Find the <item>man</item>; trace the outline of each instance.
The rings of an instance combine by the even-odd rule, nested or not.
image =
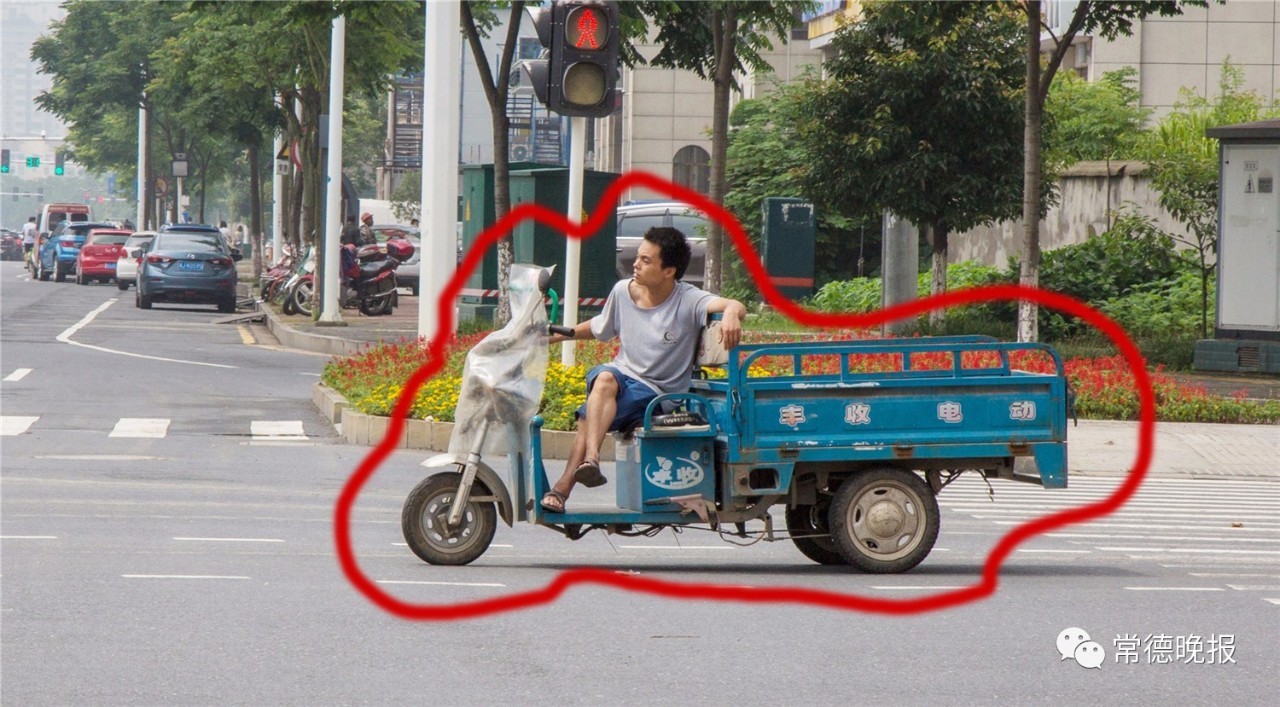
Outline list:
[[[231,234],[227,222],[224,220],[221,221],[218,229],[224,243],[228,249],[232,248]]]
[[[24,268],[30,271],[32,263],[32,253],[36,240],[37,235],[36,216],[31,216],[28,221],[22,228],[22,240],[24,251]]]
[[[361,215],[362,224],[359,229],[360,237],[359,245],[365,245],[376,244],[377,240],[373,232],[371,227],[373,223],[373,217],[371,213],[366,212]]]
[[[698,339],[709,313],[724,313],[720,329],[721,341],[727,350],[739,344],[746,308],[738,301],[715,296],[681,281],[692,255],[684,234],[671,227],[654,227],[644,234],[633,269],[633,277],[614,285],[601,314],[576,326],[572,337],[553,335],[550,342],[592,338],[606,341],[621,336],[619,355],[611,362],[594,368],[587,375],[588,399],[577,412],[578,428],[564,473],[540,503],[546,511],[561,513],[576,482],[592,488],[608,482],[600,470],[599,450],[607,432],[620,430],[641,419],[650,401],[661,393],[688,391]]]
[[[360,245],[361,231],[355,216],[349,216],[345,225],[342,230],[340,242],[344,245],[350,244],[358,247]]]

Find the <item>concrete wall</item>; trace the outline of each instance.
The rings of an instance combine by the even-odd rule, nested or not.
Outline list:
[[[1073,166],[1061,179],[1059,204],[1050,210],[1040,226],[1041,251],[1047,251],[1082,242],[1092,234],[1107,231],[1108,191],[1109,185],[1111,211],[1117,211],[1123,206],[1136,205],[1141,213],[1155,218],[1159,229],[1183,237],[1187,232],[1170,214],[1158,205],[1158,194],[1150,185],[1150,179],[1143,174],[1143,162],[1112,162],[1110,180],[1104,162],[1083,162]],[[1023,220],[1017,219],[952,235],[949,244],[949,263],[975,260],[985,264],[1003,267],[1010,257],[1020,257]]]

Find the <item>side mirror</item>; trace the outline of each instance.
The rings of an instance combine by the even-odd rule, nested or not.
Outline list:
[[[233,261],[238,262],[242,260],[243,256],[241,252],[237,249],[232,248],[231,253],[231,257]]]

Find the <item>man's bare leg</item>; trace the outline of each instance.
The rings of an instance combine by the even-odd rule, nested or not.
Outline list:
[[[618,389],[616,378],[608,371],[603,371],[597,375],[588,398],[586,416],[578,421],[578,428],[563,475],[551,488],[568,498],[575,483],[574,474],[580,464],[587,459],[599,460],[599,449],[616,414]]]

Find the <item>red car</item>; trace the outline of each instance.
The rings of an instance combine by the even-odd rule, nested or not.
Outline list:
[[[131,234],[130,230],[110,229],[93,229],[89,233],[77,257],[75,272],[75,280],[77,284],[88,284],[89,280],[97,279],[103,282],[109,282],[116,277],[116,264],[123,245]]]

